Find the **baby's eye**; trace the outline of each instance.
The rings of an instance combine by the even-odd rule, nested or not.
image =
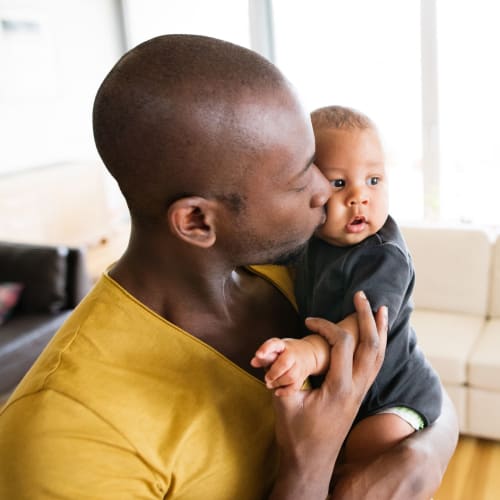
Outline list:
[[[333,188],[341,188],[345,186],[345,180],[341,179],[335,179],[331,181],[330,182]]]
[[[367,184],[371,186],[374,186],[378,184],[380,179],[379,177],[371,177],[367,180]]]

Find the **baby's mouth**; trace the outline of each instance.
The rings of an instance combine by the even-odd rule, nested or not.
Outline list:
[[[366,217],[357,215],[350,220],[346,226],[347,231],[351,233],[357,233],[362,231],[365,229],[367,222]]]

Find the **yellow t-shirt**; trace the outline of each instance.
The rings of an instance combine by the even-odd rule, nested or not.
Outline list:
[[[12,500],[67,499],[151,499],[158,498],[196,500],[240,500],[265,498],[275,478],[277,463],[277,452],[274,440],[274,421],[270,393],[263,384],[212,348],[154,313],[130,295],[108,276],[104,275],[55,336],[0,413],[0,498]],[[285,269],[274,266],[263,266],[253,270],[273,282],[292,301],[292,283]]]

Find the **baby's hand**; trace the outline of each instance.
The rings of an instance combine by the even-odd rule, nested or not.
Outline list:
[[[266,341],[259,347],[254,356],[251,360],[250,363],[253,367],[258,368],[268,368],[278,357],[285,349],[286,345],[284,339],[275,338],[271,338]]]
[[[303,339],[283,339],[273,338],[266,341],[257,351],[254,357],[251,361],[252,366],[265,368],[270,367],[265,376],[266,386],[271,389],[275,389],[275,395],[280,396],[290,395],[295,391],[300,390],[308,376],[314,371],[316,359],[311,344]]]

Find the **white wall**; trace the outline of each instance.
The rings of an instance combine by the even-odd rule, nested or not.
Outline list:
[[[116,4],[113,0],[0,0],[0,174],[19,172],[24,169],[62,162],[89,160],[96,161],[97,157],[92,137],[91,118],[92,103],[99,84],[122,52]]]

